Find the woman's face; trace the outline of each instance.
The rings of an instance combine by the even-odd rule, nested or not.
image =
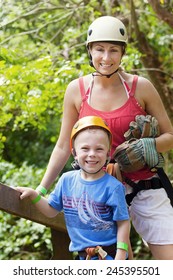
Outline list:
[[[122,46],[113,44],[106,42],[95,42],[90,45],[89,50],[92,57],[92,62],[94,66],[95,69],[99,72],[104,75],[108,75],[112,73],[117,70],[121,62],[122,55],[123,53]]]

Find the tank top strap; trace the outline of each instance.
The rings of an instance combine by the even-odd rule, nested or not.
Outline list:
[[[83,77],[80,77],[79,80],[79,85],[81,96],[83,101],[87,99],[89,95],[90,90],[90,86],[86,92],[85,91],[84,82]]]
[[[124,80],[123,83],[124,85],[128,94],[130,97],[135,95],[136,86],[137,86],[138,77],[139,76],[135,75],[134,76],[131,89],[130,89],[128,85]],[[83,77],[80,77],[79,80],[79,85],[81,96],[83,101],[88,99],[90,92],[90,85],[87,90],[86,92],[85,90]]]
[[[129,93],[129,96],[134,96],[135,94],[137,83],[138,80],[138,76],[136,75],[134,75],[133,81],[131,89]]]

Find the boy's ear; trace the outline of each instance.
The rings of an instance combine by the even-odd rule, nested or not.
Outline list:
[[[74,148],[73,147],[71,152],[74,158],[75,156],[76,158],[76,152]]]
[[[107,164],[109,163],[111,159],[110,152],[108,152],[107,157],[107,162],[106,160]]]
[[[107,159],[106,163],[108,164],[110,162],[111,158],[112,157],[108,156]]]

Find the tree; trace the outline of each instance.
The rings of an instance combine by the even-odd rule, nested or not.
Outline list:
[[[137,39],[137,49],[142,53],[141,59],[144,66],[150,78],[159,92],[165,106],[171,119],[173,120],[173,85],[172,80],[173,78],[171,69],[173,65],[172,62],[172,54],[171,50],[172,46],[172,29],[168,27],[164,24],[160,25],[158,19],[154,18],[155,16],[153,12],[148,5],[144,5],[145,10],[145,14],[142,14],[141,17],[146,19],[146,21],[139,20],[137,15],[138,13],[133,1],[131,0],[131,14],[134,31],[136,35]],[[152,1],[149,1],[154,9],[158,12],[158,17],[163,19],[167,22],[169,22],[171,28],[172,16],[172,12],[161,7],[161,0],[159,5],[156,0]],[[165,18],[165,14],[168,16]]]
[[[148,0],[153,9],[157,15],[161,20],[166,22],[172,29],[173,27],[173,16],[172,18],[173,12],[173,5],[172,0],[159,0],[161,1],[153,0]]]

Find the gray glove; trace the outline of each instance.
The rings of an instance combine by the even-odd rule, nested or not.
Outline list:
[[[135,139],[133,138],[132,140],[126,141],[122,144],[117,147],[113,155],[113,156],[115,160],[119,165],[120,169],[121,170],[125,172],[134,172],[140,170],[146,166],[147,166],[153,171],[154,171],[158,168],[163,167],[164,163],[164,159],[162,155],[156,151],[155,143],[155,139],[153,138],[147,138]]]
[[[164,166],[164,158],[162,154],[157,152],[155,142],[155,138],[143,138],[139,140],[141,140],[143,145],[143,152],[144,160],[151,170],[154,169],[160,168]]]
[[[135,121],[130,122],[129,126],[129,130],[126,132],[125,132],[124,136],[126,140],[129,140],[133,138],[139,139],[141,138],[152,137],[156,137],[160,135],[159,127],[158,122],[155,117],[153,117],[150,115],[145,116],[143,115],[137,115],[135,119]]]

